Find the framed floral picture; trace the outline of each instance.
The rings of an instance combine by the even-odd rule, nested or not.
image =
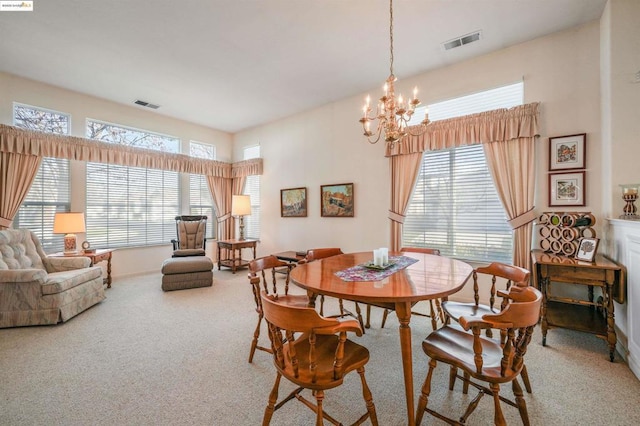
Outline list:
[[[347,184],[321,185],[321,217],[354,217],[354,190],[353,183],[345,183]]]
[[[596,254],[599,242],[599,238],[581,238],[578,250],[575,255],[575,259],[591,262],[593,262]]]
[[[549,171],[562,170],[571,170],[584,169],[586,166],[586,133],[549,138]]]
[[[301,188],[281,189],[281,217],[307,217],[307,194],[306,187],[299,187]]]
[[[585,171],[565,173],[549,173],[549,206],[585,206]]]

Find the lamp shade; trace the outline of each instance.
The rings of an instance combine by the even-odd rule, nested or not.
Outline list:
[[[232,195],[232,207],[231,216],[238,216],[251,215],[251,210],[250,195]]]
[[[69,213],[56,213],[54,219],[53,233],[58,234],[64,234],[85,233],[85,220],[84,213],[77,213],[71,212]]]

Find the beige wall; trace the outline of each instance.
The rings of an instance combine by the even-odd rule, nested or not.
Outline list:
[[[358,121],[365,93],[310,111],[234,135],[234,159],[242,158],[242,147],[261,143],[265,170],[261,184],[261,200],[263,207],[261,219],[262,242],[259,246],[259,254],[266,254],[281,250],[328,246],[339,246],[348,251],[365,250],[389,245],[389,222],[387,212],[389,207],[388,160],[383,158],[383,144],[369,145],[362,135]],[[540,135],[536,152],[538,192],[535,205],[540,212],[548,209],[548,137],[587,132],[587,206],[574,210],[591,211],[602,221],[601,156],[599,73],[599,22],[589,24],[545,37],[461,63],[410,78],[399,76],[399,92],[409,93],[411,88],[418,85],[422,103],[430,103],[522,80],[525,84],[525,102],[542,102]],[[356,203],[355,218],[320,218],[319,185],[344,182],[354,182]],[[308,218],[280,218],[279,189],[301,186],[308,187],[309,213]],[[374,98],[379,95],[380,88],[372,88],[370,93]],[[381,84],[386,76],[381,73]]]
[[[192,140],[215,145],[218,159],[222,161],[231,161],[232,153],[232,138],[230,134],[168,117],[140,108],[115,103],[0,72],[0,123],[12,125],[13,101],[71,114],[71,135],[85,137],[86,117],[165,134],[182,139],[182,151],[188,154],[188,142]],[[169,240],[165,245],[141,248],[119,249],[113,255],[113,276],[118,276],[159,270],[163,260],[171,256],[171,244]],[[85,211],[85,162],[71,161],[71,211]],[[183,192],[183,206],[188,207],[188,191]],[[78,234],[79,241],[84,241],[86,235]],[[188,186],[188,177],[181,179]]]

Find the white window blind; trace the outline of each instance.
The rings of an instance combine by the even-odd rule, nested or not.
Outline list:
[[[409,205],[403,229],[403,246],[439,248],[444,255],[475,261],[491,261],[512,262],[512,232],[502,205],[498,197],[481,145],[473,145],[453,149],[424,152],[418,178]],[[523,83],[510,85],[428,106],[430,117],[433,121],[502,108],[508,108],[523,104]]]
[[[70,189],[69,160],[44,157],[28,194],[22,204],[13,222],[14,228],[27,228],[34,232],[39,238],[45,252],[51,253],[63,250],[64,246],[62,235],[53,235],[53,220],[56,212],[70,212]],[[13,122],[14,126],[26,129],[65,135],[69,134],[70,116],[64,113],[22,104],[14,103],[13,116]]]
[[[109,247],[142,246],[169,243],[175,236],[175,216],[179,215],[179,177],[177,172],[97,163],[87,163],[86,196],[86,216],[87,238],[94,247]],[[158,150],[168,152],[179,152],[180,142],[177,138],[92,120],[87,120],[87,137],[107,142]]]
[[[245,186],[243,194],[250,196],[251,206],[251,216],[244,216],[245,231],[245,235],[250,238],[260,239],[260,176],[258,175],[246,176]],[[260,145],[244,148],[244,160],[260,157]]]
[[[205,215],[208,217],[206,230],[207,230],[206,238],[215,238],[217,227],[217,218],[210,190],[208,185],[206,176],[190,174],[190,188],[189,192],[190,206],[190,214],[195,215]],[[200,158],[204,158],[212,160],[216,160],[216,153],[215,146],[192,141],[190,141],[190,156]]]

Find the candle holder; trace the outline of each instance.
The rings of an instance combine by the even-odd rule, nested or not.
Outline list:
[[[635,206],[635,202],[638,198],[638,187],[640,187],[640,184],[630,184],[626,185],[620,185],[623,190],[622,198],[626,203],[623,209],[623,215],[619,216],[620,219],[633,220],[640,220],[640,217],[637,213],[637,207]]]

